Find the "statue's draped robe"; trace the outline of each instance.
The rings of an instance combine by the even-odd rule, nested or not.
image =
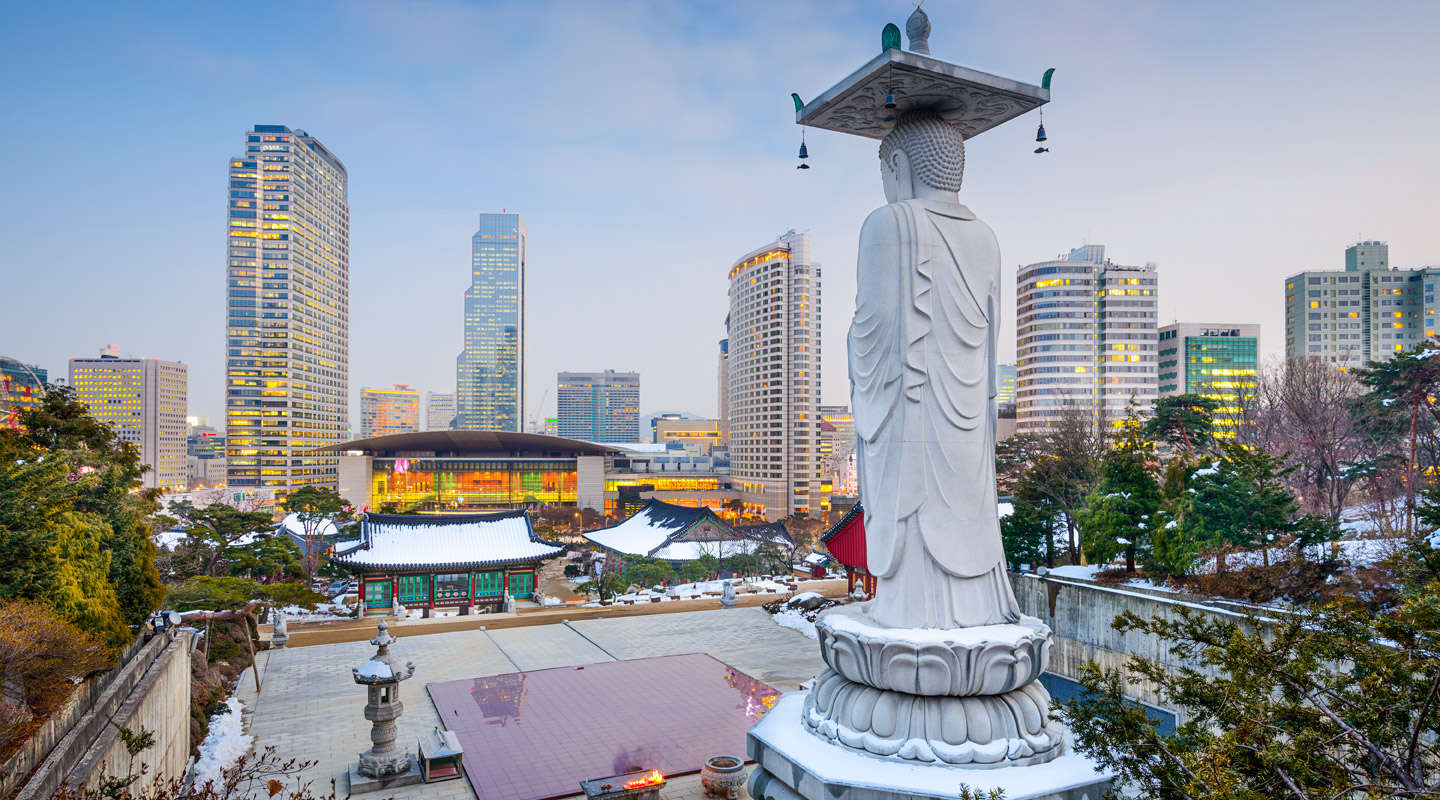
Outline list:
[[[912,199],[888,205],[872,213],[862,231],[858,263],[857,310],[849,334],[849,365],[858,450],[860,494],[864,507],[869,570],[879,578],[875,599],[866,611],[878,623],[895,627],[949,628],[1015,622],[1020,614],[1006,574],[998,524],[994,467],[995,343],[1000,282],[999,248],[992,232],[961,204],[930,199]]]

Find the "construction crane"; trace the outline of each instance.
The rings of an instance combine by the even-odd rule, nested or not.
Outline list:
[[[548,397],[548,388],[542,393],[542,397],[538,404],[534,415],[530,419],[531,432],[540,433],[545,433],[539,426],[540,415],[543,413],[543,406],[545,401]]]

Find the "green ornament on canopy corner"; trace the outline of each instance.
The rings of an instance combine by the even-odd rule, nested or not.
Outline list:
[[[902,48],[901,33],[899,27],[892,23],[887,23],[882,32],[882,53],[892,49],[898,50]]]

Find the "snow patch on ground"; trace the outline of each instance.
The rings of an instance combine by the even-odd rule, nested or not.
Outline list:
[[[818,640],[818,633],[814,622],[808,620],[798,609],[786,609],[772,615],[773,622],[781,626],[795,630],[813,640]]]
[[[203,786],[212,780],[217,787],[222,779],[222,771],[233,766],[238,760],[250,752],[254,738],[244,733],[242,719],[243,705],[237,697],[231,697],[224,704],[230,709],[228,713],[214,715],[210,718],[209,731],[199,747],[199,758],[192,769],[190,778],[193,786]]]
[[[338,618],[349,618],[351,614],[351,608],[339,603],[319,603],[314,610],[307,610],[295,605],[287,606],[279,610],[285,615],[287,621],[301,621],[330,620]]]

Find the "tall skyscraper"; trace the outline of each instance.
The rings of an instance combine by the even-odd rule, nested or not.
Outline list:
[[[810,261],[809,236],[791,231],[773,242],[741,257],[729,269],[728,372],[731,472],[747,513],[761,514],[772,521],[798,512],[821,519],[828,501],[820,486],[819,434],[821,267]]]
[[[425,417],[426,421],[425,430],[447,430],[451,428],[456,416],[456,395],[452,393],[427,392],[425,404]]]
[[[314,454],[315,448],[346,441],[350,427],[348,382],[349,236],[348,179],[343,163],[313,136],[281,125],[257,125],[246,134],[245,154],[229,161],[226,420],[227,480],[229,487],[270,487],[281,495],[307,484],[336,487],[338,459]]]
[[[1038,433],[1047,429],[1068,407],[1078,407],[1093,415],[1099,429],[1122,424],[1132,398],[1142,411],[1149,411],[1156,396],[1157,280],[1154,264],[1134,268],[1115,264],[1106,259],[1104,245],[1086,245],[1056,259],[1022,267],[1017,274],[1017,365],[1016,390],[1018,433]]]
[[[1158,371],[1158,395],[1162,397],[1184,394],[1198,394],[1217,402],[1217,408],[1212,419],[1216,438],[1235,438],[1238,427],[1242,423],[1244,406],[1255,399],[1260,333],[1259,324],[1176,323],[1159,328]]]
[[[1345,270],[1305,271],[1286,278],[1286,358],[1317,357],[1344,368],[1362,366],[1371,360],[1385,360],[1436,333],[1437,286],[1440,282],[1440,266],[1398,271],[1390,266],[1387,242],[1362,241],[1345,249]]]
[[[602,372],[560,372],[557,377],[558,389],[557,396],[558,434],[563,437],[603,443],[639,443],[639,404],[640,378],[638,373],[606,370]]]
[[[390,389],[374,389],[363,386],[360,396],[361,438],[419,431],[420,413],[419,391],[412,390],[408,384],[393,384]]]
[[[139,448],[141,461],[152,468],[142,477],[146,488],[183,490],[186,486],[187,427],[187,367],[184,363],[120,356],[114,346],[102,350],[97,358],[73,358],[69,361],[71,386],[95,419],[112,427],[121,439]]]
[[[525,302],[528,230],[518,214],[502,213],[481,213],[478,230],[472,238],[472,282],[465,294],[465,346],[457,361],[457,429],[523,431],[525,415],[524,398]]]

